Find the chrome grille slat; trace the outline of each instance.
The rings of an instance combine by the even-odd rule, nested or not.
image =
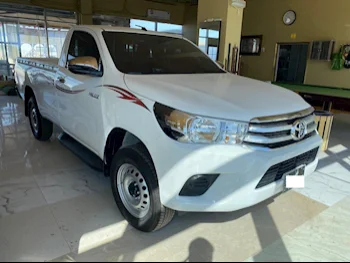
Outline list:
[[[311,131],[315,131],[317,129],[317,125],[314,121],[312,124],[309,124],[307,129]]]
[[[260,133],[265,133],[278,132],[286,130],[291,130],[292,126],[292,124],[275,124],[277,123],[263,124],[259,125],[259,124],[252,123],[249,128],[249,132]],[[314,116],[312,115],[305,118],[303,118],[299,119],[305,122],[305,123],[309,125],[309,124],[314,122]]]
[[[313,114],[305,118],[300,119],[304,121],[308,124],[313,123],[314,123],[315,117]]]
[[[299,113],[301,114],[295,113],[292,114],[293,118],[289,119],[284,119],[282,122],[280,117],[276,116],[276,121],[270,120],[270,122],[251,122],[249,126],[247,135],[245,136],[244,143],[250,146],[270,148],[277,148],[292,144],[298,142],[293,139],[291,132],[293,125],[294,121],[301,121],[305,123],[307,127],[307,131],[306,135],[304,139],[310,138],[316,134],[317,125],[314,121],[314,115],[307,111],[309,114],[306,116],[302,114],[306,112],[303,111]],[[296,118],[295,116],[301,116]]]
[[[277,132],[265,133],[261,133],[263,134],[255,133],[251,133],[254,134],[259,135],[263,135],[263,136],[271,138],[278,137],[286,136],[291,135],[291,130],[286,130]]]
[[[264,125],[259,126],[257,125],[251,125],[249,128],[249,132],[260,133],[269,133],[282,131],[286,130],[290,130],[292,127],[292,125],[282,125],[278,126],[268,125],[270,126]]]
[[[244,140],[244,141],[248,143],[263,144],[269,144],[282,142],[294,139],[290,136],[292,135],[273,138],[266,137],[262,135],[247,135]]]

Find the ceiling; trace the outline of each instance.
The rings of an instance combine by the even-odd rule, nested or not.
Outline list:
[[[5,3],[0,3],[0,14],[3,13],[26,13],[36,15],[42,15],[43,11],[43,8],[33,6],[17,4]],[[156,2],[168,4],[185,3],[194,5],[198,5],[198,0],[145,0],[151,2]],[[48,10],[47,8],[47,11],[56,13],[57,16],[64,17],[71,17],[72,13],[72,12],[57,10]]]
[[[16,4],[4,3],[0,3],[0,15],[2,14],[6,14],[23,13],[35,15],[43,15],[43,8],[32,6]],[[50,15],[65,18],[71,18],[75,16],[72,12],[59,10],[54,10],[46,9],[47,13],[47,15]]]
[[[155,2],[166,3],[170,4],[181,3],[186,3],[196,5],[198,4],[198,0],[147,0],[145,1]]]

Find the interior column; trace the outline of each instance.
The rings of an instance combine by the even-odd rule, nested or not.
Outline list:
[[[197,33],[197,40],[198,38],[199,26],[201,22],[210,21],[220,20],[221,22],[220,40],[219,51],[219,56],[218,60],[225,65],[229,62],[231,65],[232,55],[232,50],[235,46],[239,48],[240,44],[244,7],[239,7],[234,4],[235,0],[199,0],[198,6],[197,25],[198,32]],[[229,56],[229,46],[231,46],[230,57]]]
[[[78,17],[78,24],[92,25],[93,23],[93,17],[92,19],[93,14],[92,0],[80,0],[80,3]]]

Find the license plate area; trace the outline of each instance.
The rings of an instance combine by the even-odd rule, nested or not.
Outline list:
[[[306,165],[302,165],[293,170],[289,172],[287,172],[284,176],[284,183],[285,189],[297,189],[304,188],[305,186],[305,171]]]

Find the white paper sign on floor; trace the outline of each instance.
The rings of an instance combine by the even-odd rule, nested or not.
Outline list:
[[[287,176],[286,179],[286,188],[303,188],[305,187],[305,183],[304,176]]]

